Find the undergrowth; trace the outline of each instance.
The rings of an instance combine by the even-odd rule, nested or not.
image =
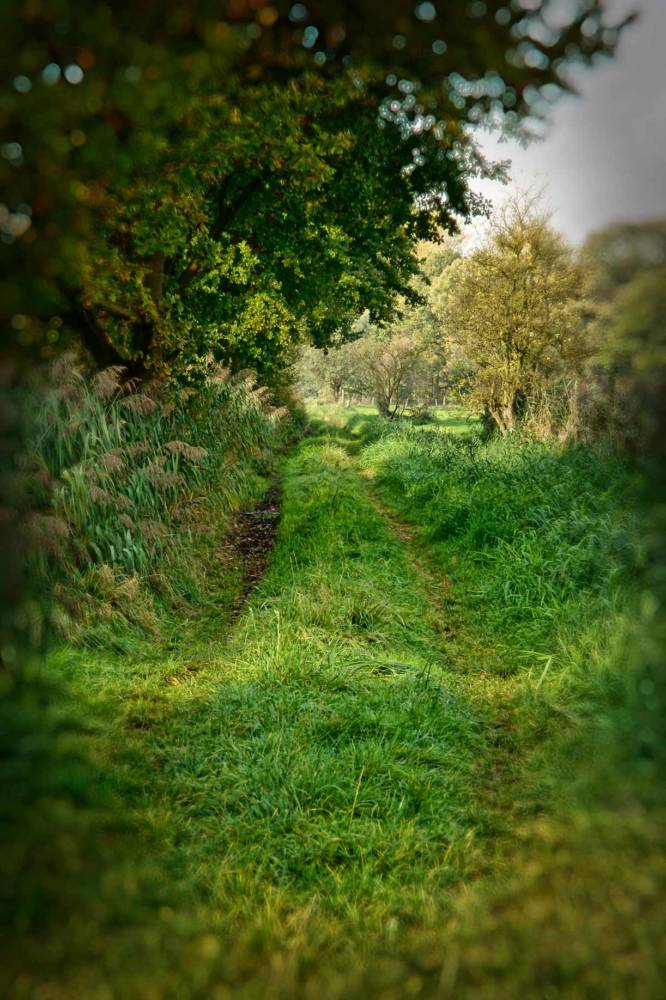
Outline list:
[[[105,369],[91,380],[70,355],[55,363],[49,377],[32,395],[29,418],[30,434],[23,473],[30,485],[34,509],[28,521],[33,543],[32,572],[50,602],[48,618],[59,633],[90,643],[117,646],[134,631],[155,639],[165,606],[181,616],[205,599],[207,566],[198,560],[199,534],[209,535],[211,522],[218,526],[242,499],[249,500],[265,488],[281,444],[294,430],[295,411],[272,405],[269,390],[255,387],[251,372],[231,378],[228,372],[214,366],[193,387],[128,383],[121,368]]]

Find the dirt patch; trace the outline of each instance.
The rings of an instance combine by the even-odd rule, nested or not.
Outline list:
[[[232,618],[238,616],[252,591],[262,579],[268,567],[275,543],[279,522],[281,493],[279,483],[275,481],[259,503],[251,510],[239,512],[236,516],[234,526],[229,540],[242,569],[242,581],[240,590],[230,610]]]

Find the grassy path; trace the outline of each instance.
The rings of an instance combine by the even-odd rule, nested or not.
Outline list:
[[[251,995],[291,996],[296,988],[342,997],[364,989],[364,976],[386,988],[419,992],[420,974],[413,966],[414,939],[442,926],[456,888],[485,869],[498,820],[485,794],[495,735],[488,709],[495,679],[462,674],[450,661],[442,608],[431,600],[432,582],[407,553],[404,542],[371,501],[346,445],[327,431],[302,443],[286,464],[281,528],[272,566],[229,638],[216,625],[180,640],[172,655],[149,660],[95,657],[63,650],[52,660],[50,671],[65,676],[89,731],[61,741],[61,758],[77,765],[78,798],[58,820],[50,846],[42,847],[41,865],[58,864],[47,879],[41,870],[24,921],[40,933],[24,935],[17,955],[34,969],[19,980],[18,995],[30,995],[39,982],[49,982],[52,996],[224,996],[227,986]],[[431,970],[443,961],[439,951],[426,949],[419,960]]]
[[[62,649],[50,659],[46,680],[68,686],[54,700],[44,746],[25,749],[38,762],[41,784],[32,819],[8,864],[21,872],[7,899],[15,931],[5,947],[10,996],[33,998],[221,998],[476,997],[534,995],[546,975],[551,996],[651,996],[650,989],[633,990],[641,969],[635,956],[657,923],[623,919],[635,904],[648,914],[658,900],[658,883],[646,874],[637,904],[633,880],[622,875],[628,838],[611,813],[580,812],[569,825],[527,820],[524,789],[517,787],[518,765],[546,710],[533,696],[518,698],[522,678],[494,669],[495,651],[481,641],[460,598],[413,528],[403,523],[373,484],[352,429],[321,424],[285,461],[278,540],[267,574],[231,624],[218,615],[179,627],[168,650],[116,657]],[[636,863],[656,853],[651,826],[629,826]],[[608,918],[580,930],[590,898]],[[537,858],[516,854],[516,840],[544,844]],[[603,953],[609,939],[616,970],[608,981]],[[647,969],[658,983],[658,966]]]

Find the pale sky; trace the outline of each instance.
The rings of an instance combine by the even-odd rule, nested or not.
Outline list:
[[[555,226],[574,242],[581,242],[589,232],[613,220],[635,220],[666,215],[666,0],[608,0],[609,13],[616,15],[638,8],[641,20],[625,29],[615,60],[601,62],[578,78],[579,97],[565,96],[554,107],[546,139],[523,149],[517,141],[502,142],[484,133],[480,145],[491,159],[512,160],[510,188],[495,182],[476,182],[474,187],[499,205],[507,196],[507,191],[543,189]]]

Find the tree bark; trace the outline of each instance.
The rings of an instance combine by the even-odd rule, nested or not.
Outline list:
[[[166,259],[166,254],[161,251],[155,253],[151,259],[151,265],[144,282],[146,287],[150,293],[152,300],[158,307],[162,299]]]
[[[70,308],[67,313],[67,319],[70,325],[79,332],[83,344],[97,367],[103,368],[115,365],[125,366],[127,362],[111,342],[98,318],[92,310],[87,308],[81,303],[70,302]]]

